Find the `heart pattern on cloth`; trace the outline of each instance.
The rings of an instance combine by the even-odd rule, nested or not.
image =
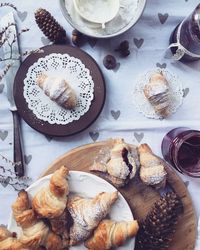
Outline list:
[[[117,72],[119,70],[120,66],[120,62],[118,62],[117,61],[116,66],[113,70],[115,72]]]
[[[29,164],[32,159],[32,155],[27,155],[29,156],[25,155],[24,156],[24,160],[27,165]]]
[[[3,142],[7,137],[8,135],[8,131],[4,131],[0,130],[0,138]]]
[[[50,44],[50,40],[47,38],[43,36],[42,38],[41,36],[41,41],[43,45],[49,45]]]
[[[111,110],[111,114],[114,119],[117,120],[119,117],[121,113],[119,109],[118,111]]]
[[[185,98],[189,93],[189,88],[185,88],[184,90],[183,88],[183,97]]]
[[[93,38],[88,37],[87,40],[88,44],[92,47],[90,48],[94,48],[95,47],[98,40],[99,39]]]
[[[18,11],[17,14],[21,21],[23,22],[26,18],[28,13],[26,11],[22,12]]]
[[[141,132],[141,133],[134,132],[134,136],[138,143],[140,143],[144,137],[144,133]]]
[[[160,64],[162,63],[156,63],[156,66],[162,69],[164,69],[168,66],[167,65],[166,63]]]
[[[50,143],[53,138],[52,136],[51,136],[45,135],[46,138]]]
[[[163,13],[158,13],[158,17],[160,21],[161,24],[164,24],[167,20],[169,16],[169,14],[168,13],[162,14]]]
[[[144,39],[142,38],[140,39],[134,38],[133,41],[134,39],[134,43],[138,49],[141,48],[141,47],[143,44],[144,43]]]
[[[187,188],[188,188],[189,184],[189,181],[185,181],[184,183]]]
[[[4,178],[1,177],[0,180],[1,185],[5,188],[7,187],[11,179],[10,177]]]
[[[4,89],[4,84],[0,84],[0,93],[2,93]]]
[[[97,141],[98,137],[99,137],[99,133],[97,132],[89,132],[89,134],[91,138],[94,142]]]

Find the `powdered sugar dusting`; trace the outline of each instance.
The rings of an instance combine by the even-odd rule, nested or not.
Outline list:
[[[86,113],[89,109],[94,96],[94,82],[91,76],[89,69],[87,69],[80,59],[72,57],[67,54],[52,53],[52,54],[46,56],[41,58],[30,67],[28,71],[27,75],[24,81],[24,91],[23,93],[29,108],[35,115],[40,120],[49,122],[51,124],[60,124],[64,125],[77,120]],[[54,101],[49,98],[44,92],[48,93],[52,99],[56,99],[57,96],[59,96],[58,103],[63,102],[70,96],[70,90],[66,94],[66,90],[60,97],[59,95],[63,90],[65,84],[63,78],[70,84],[72,90],[75,91],[77,98],[77,104],[75,108],[71,110],[63,108]],[[42,75],[46,75],[50,78],[45,82],[44,91],[39,87],[37,81],[37,79]]]
[[[133,97],[133,102],[139,112],[143,113],[146,117],[156,119],[162,119],[162,117],[155,112],[155,110],[147,99],[144,93],[144,88],[145,86],[149,81],[152,75],[156,73],[162,73],[167,80],[169,89],[169,95],[170,101],[168,109],[169,115],[176,112],[177,109],[181,106],[183,99],[183,88],[182,83],[178,77],[172,73],[166,70],[154,69],[153,69],[140,76],[139,77],[136,84],[134,88]]]
[[[74,221],[74,223],[71,229],[70,230],[70,238],[72,242],[76,242],[80,241],[85,240],[92,231],[95,227],[96,228],[100,221],[109,213],[111,205],[114,203],[118,196],[117,193],[101,193],[96,196],[96,197],[92,199],[79,197],[75,196],[69,198],[68,204],[68,208],[71,215]]]

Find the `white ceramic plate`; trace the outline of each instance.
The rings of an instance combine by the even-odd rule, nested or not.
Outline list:
[[[68,179],[69,185],[70,193],[75,193],[81,196],[86,197],[93,197],[101,192],[112,192],[116,191],[116,188],[103,179],[92,174],[84,172],[78,171],[70,171]],[[133,221],[133,216],[130,208],[123,196],[119,192],[119,198],[114,204],[109,214],[109,218],[118,221],[123,221],[121,220],[129,221]],[[34,183],[26,190],[31,198],[36,194],[36,192],[44,186],[48,185],[50,179],[52,175],[48,175],[40,179]],[[12,214],[11,215],[8,224],[8,229],[17,233],[20,234],[20,230],[17,226]],[[133,239],[128,240],[124,246],[117,248],[120,250],[133,250],[135,245],[135,238],[131,238]],[[84,250],[86,249],[83,244],[79,246],[71,247],[70,250]]]

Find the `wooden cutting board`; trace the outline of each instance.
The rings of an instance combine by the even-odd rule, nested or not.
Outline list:
[[[181,179],[171,167],[166,163],[166,170],[168,174],[168,182],[172,188],[181,198],[183,203],[184,209],[184,213],[180,219],[172,242],[171,243],[169,250],[194,250],[195,246],[197,225],[197,221],[195,211],[187,188],[184,183]],[[77,170],[82,171],[89,172],[89,168],[93,163],[95,157],[101,149],[106,148],[111,148],[114,142],[115,141],[111,139],[106,141],[85,145],[74,149],[66,153],[54,161],[45,171],[42,176],[44,176],[52,173],[61,166],[65,165],[71,170]],[[145,185],[140,181],[139,177],[135,177],[125,188],[119,188],[119,190],[126,199],[129,204],[135,219],[139,220],[143,219],[150,210],[156,200],[158,200],[160,196],[159,192],[152,188]]]

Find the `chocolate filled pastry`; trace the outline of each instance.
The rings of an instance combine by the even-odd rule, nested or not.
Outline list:
[[[132,149],[127,143],[125,143],[123,139],[117,139],[115,142],[113,147],[110,152],[110,157],[105,161],[107,162],[99,161],[94,161],[94,164],[90,167],[90,171],[96,171],[100,173],[100,175],[101,175],[107,179],[116,186],[119,187],[125,186],[135,175],[136,173],[138,162],[137,164],[138,160],[137,150]]]
[[[41,220],[38,219],[36,213],[35,215],[35,211],[31,208],[31,204],[30,204],[27,192],[25,190],[21,190],[23,191],[20,191],[16,200],[13,204],[12,207],[13,214],[16,222],[18,226],[22,228],[22,233],[19,237],[19,241],[22,245],[24,249],[33,250],[37,249],[41,246],[45,246],[47,250],[58,250],[63,249],[62,246],[62,241],[60,237],[51,231],[49,227]]]
[[[151,104],[155,111],[159,116],[163,118],[169,115],[170,96],[169,89],[169,85],[167,80],[163,75],[162,73],[154,73],[150,78],[149,82],[146,84],[143,91],[145,96],[148,100],[150,104]]]
[[[62,214],[58,217],[51,219],[49,219],[50,224],[53,232],[58,235],[62,238],[62,241],[63,247],[68,247],[69,245],[69,235],[70,219],[71,219],[68,211],[67,208],[66,208]]]
[[[77,103],[77,96],[74,89],[71,86],[66,80],[61,77],[58,77],[48,76],[45,74],[43,74],[39,76],[36,81],[39,86],[50,99],[54,101],[59,105],[67,109],[73,109],[76,107]]]
[[[165,186],[166,182],[166,176],[167,174],[165,170],[165,167],[161,159],[154,154],[153,153],[150,147],[146,144],[141,144],[138,148],[139,155],[141,167],[140,168],[140,177],[143,182],[147,185],[153,186],[156,188],[160,188]]]
[[[110,220],[102,220],[99,225],[95,231],[93,236],[85,242],[85,245],[88,249],[93,250],[107,250],[115,248],[123,245],[127,239],[135,236],[136,235],[139,228],[137,221],[133,221],[127,222],[125,221],[121,222],[117,222]]]
[[[39,190],[33,198],[32,200],[32,204],[33,208],[40,217],[45,218],[52,219],[58,217],[62,215],[66,207],[67,199],[69,191],[68,183],[67,178],[69,172],[67,168],[68,167],[63,166],[62,167],[54,172],[50,180],[50,184],[46,186]]]
[[[0,250],[25,250],[22,245],[20,241],[17,239],[15,234],[13,233],[12,233],[5,228],[7,227],[0,226]]]
[[[70,198],[69,199],[68,204],[67,206],[73,220],[73,224],[71,228],[70,229],[70,245],[74,245],[78,244],[87,239],[95,228],[97,227],[101,220],[105,218],[105,217],[109,212],[113,203],[117,200],[118,196],[118,192],[108,193],[104,192],[99,194],[96,197],[92,198],[83,198],[78,196],[74,196]]]

